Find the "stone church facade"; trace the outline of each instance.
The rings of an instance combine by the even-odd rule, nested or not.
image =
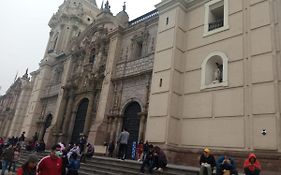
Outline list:
[[[57,141],[76,142],[81,134],[87,135],[89,141],[99,147],[105,142],[115,141],[122,128],[126,127],[131,134],[129,145],[140,140],[146,140],[159,145],[167,152],[169,160],[173,162],[197,166],[197,157],[203,147],[210,147],[217,156],[226,152],[235,156],[240,164],[250,151],[256,152],[266,169],[281,171],[277,164],[281,157],[280,88],[280,44],[281,2],[276,0],[163,0],[156,5],[156,9],[130,22],[125,8],[115,16],[111,13],[109,2],[98,9],[95,1],[85,0],[67,0],[60,6],[58,11],[49,22],[51,29],[49,41],[44,58],[40,61],[40,68],[32,73],[32,79],[27,81],[28,89],[20,94],[19,98],[26,99],[17,104],[19,112],[16,110],[13,121],[5,136],[19,135],[24,130],[29,138],[36,132],[49,146]]]

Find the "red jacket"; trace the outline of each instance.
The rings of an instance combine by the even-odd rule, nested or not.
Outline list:
[[[27,175],[25,174],[30,175],[35,175],[36,173],[35,168],[34,170],[32,169],[26,170],[26,172],[23,171],[25,170],[21,167],[17,169],[17,175]]]
[[[57,158],[53,159],[49,156],[45,156],[47,157],[42,158],[39,162],[37,166],[37,169],[38,175],[61,175],[62,173],[62,160],[61,158]]]
[[[253,170],[257,169],[261,170],[261,165],[259,161],[257,160],[253,163],[255,164],[251,164],[250,160],[251,158],[255,158],[256,160],[256,158],[255,154],[251,153],[248,158],[249,159],[246,159],[244,163],[243,168],[247,168],[248,167],[250,171],[255,171]]]

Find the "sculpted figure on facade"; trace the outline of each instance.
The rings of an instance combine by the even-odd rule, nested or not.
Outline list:
[[[218,63],[214,63],[216,64],[216,68],[214,70],[214,74],[213,79],[214,79],[213,83],[218,83],[222,82],[223,76],[223,65]]]

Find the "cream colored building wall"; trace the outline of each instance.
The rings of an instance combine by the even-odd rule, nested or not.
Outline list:
[[[154,69],[147,132],[147,139],[152,141],[189,148],[207,146],[219,149],[231,149],[246,150],[250,149],[275,150],[280,150],[280,114],[278,66],[280,62],[279,47],[280,36],[279,29],[280,15],[276,16],[281,3],[276,0],[255,1],[229,0],[228,14],[229,29],[215,34],[204,37],[204,15],[205,11],[204,2],[188,7],[181,1],[165,1],[157,6],[160,11],[160,16]],[[228,57],[228,86],[208,89],[200,89],[201,81],[201,63],[211,52],[220,51]],[[158,86],[159,78],[163,78],[163,87]],[[267,135],[263,136],[260,131],[267,129]],[[171,22],[167,26],[165,23],[167,16]],[[155,125],[159,128],[155,131]],[[174,4],[168,6],[168,3]]]
[[[30,82],[27,80],[21,80],[22,82],[22,90],[18,100],[16,109],[14,110],[16,111],[12,122],[9,131],[9,137],[16,136],[20,136],[21,132],[22,125],[24,120],[28,105],[28,101],[29,102],[32,89],[32,83],[34,82]]]
[[[36,75],[34,84],[30,99],[27,110],[26,116],[24,120],[23,125],[22,132],[25,131],[27,137],[31,138],[37,130],[37,125],[36,123],[41,115],[42,109],[42,105],[40,99],[45,89],[46,84],[50,81],[51,70],[49,65],[45,63],[45,65],[41,67],[38,71],[38,74]]]

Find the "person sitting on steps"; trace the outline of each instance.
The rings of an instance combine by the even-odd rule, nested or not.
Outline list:
[[[203,154],[201,155],[199,163],[200,163],[200,171],[199,175],[212,175],[212,173],[214,169],[215,165],[216,167],[216,162],[214,156],[211,154],[209,149],[207,148],[206,147],[203,151]]]
[[[217,164],[216,175],[238,175],[238,171],[236,170],[236,166],[234,160],[230,157],[229,157],[226,155],[219,157],[218,162],[217,160]]]

